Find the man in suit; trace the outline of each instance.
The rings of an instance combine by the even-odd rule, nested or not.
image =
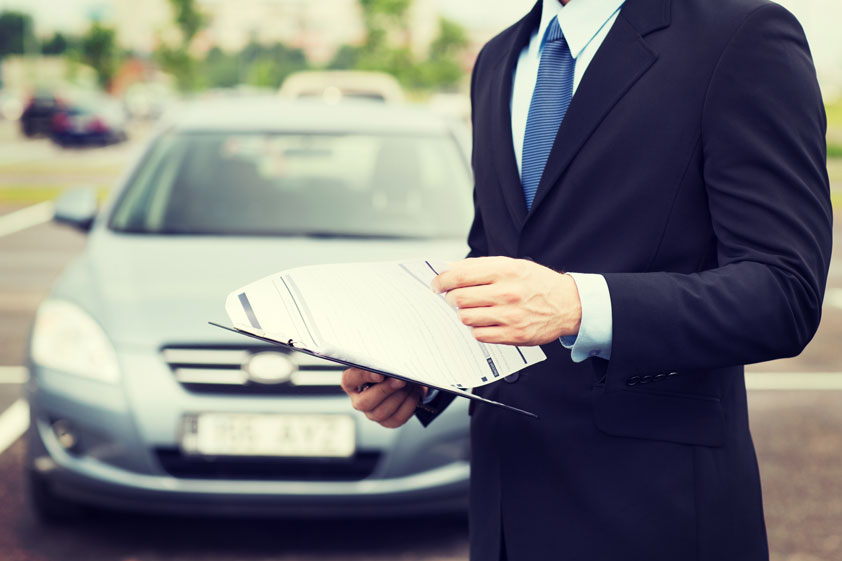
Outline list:
[[[799,23],[781,6],[758,0],[542,0],[526,17],[491,40],[480,53],[472,77],[476,217],[469,236],[470,256],[434,281],[480,341],[542,346],[548,359],[504,381],[479,388],[480,394],[539,414],[539,421],[480,404],[472,411],[471,560],[638,561],[757,561],[768,558],[758,471],[749,429],[742,365],[799,354],[818,328],[830,257],[832,217],[826,168],[825,115],[808,47]],[[385,426],[400,426],[414,414],[426,425],[450,402],[447,394],[431,395],[364,371],[348,370],[342,380],[354,406]]]

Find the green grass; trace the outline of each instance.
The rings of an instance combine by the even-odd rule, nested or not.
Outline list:
[[[842,184],[842,158],[832,158],[827,161],[827,168],[831,183],[839,185]]]
[[[838,100],[836,101],[825,105],[826,113],[827,115],[828,129],[842,128],[842,100]]]
[[[75,175],[92,176],[96,175],[111,176],[118,176],[125,166],[114,164],[93,164],[85,163],[81,164],[62,161],[45,161],[36,163],[28,162],[15,162],[0,164],[0,173],[6,174],[23,175],[50,175],[58,173],[62,175]]]
[[[827,134],[828,167],[831,168],[831,161],[842,159],[842,100],[837,101],[826,105],[826,110],[828,127]],[[831,179],[837,181],[842,181],[842,176],[838,173]]]
[[[0,204],[28,205],[55,199],[68,188],[56,185],[27,185],[25,186],[0,186]],[[101,185],[95,187],[101,202],[105,197],[109,190],[107,186]]]

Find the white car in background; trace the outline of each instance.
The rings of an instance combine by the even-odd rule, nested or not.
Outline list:
[[[336,103],[340,101],[350,99],[374,101],[389,103],[401,103],[405,101],[404,93],[398,81],[391,75],[379,72],[353,71],[304,71],[295,73],[286,78],[279,91],[279,95],[283,98],[291,100],[302,99],[320,99],[327,103]]]

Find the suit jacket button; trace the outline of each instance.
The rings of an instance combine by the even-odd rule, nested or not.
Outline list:
[[[509,383],[513,383],[517,382],[520,376],[520,372],[515,372],[507,376],[503,380]]]

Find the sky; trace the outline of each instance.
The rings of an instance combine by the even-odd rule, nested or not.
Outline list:
[[[777,0],[795,14],[805,29],[819,73],[842,85],[842,33],[839,26],[842,21],[842,0]],[[491,31],[501,30],[518,19],[531,8],[534,0],[435,0],[444,14],[470,27]],[[7,8],[23,9],[34,13],[40,29],[79,29],[91,15],[94,6],[107,4],[109,0],[0,0],[0,10]]]

